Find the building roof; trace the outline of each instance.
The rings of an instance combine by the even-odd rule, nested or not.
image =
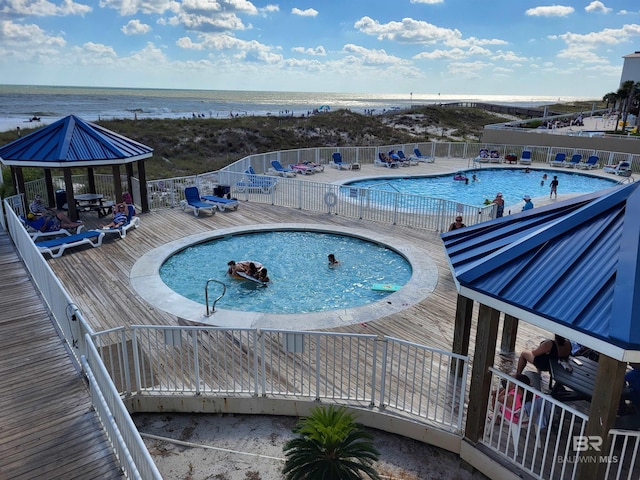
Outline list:
[[[585,345],[619,360],[640,361],[640,219],[640,182],[587,195],[443,234],[442,238],[454,277],[460,294]]]
[[[152,156],[153,149],[92,123],[87,122],[76,116],[71,115],[12,142],[0,148],[0,162],[5,165],[25,167],[59,168],[70,167],[92,167],[100,165],[107,165],[128,163]]]

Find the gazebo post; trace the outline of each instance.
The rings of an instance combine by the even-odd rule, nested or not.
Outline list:
[[[132,179],[134,175],[133,168],[133,164],[131,163],[125,163],[125,168],[127,176],[127,190],[131,195],[133,191],[133,184]]]
[[[96,191],[95,176],[95,172],[93,168],[88,166],[87,171],[88,182],[89,192],[87,193],[97,193]]]
[[[468,356],[473,307],[473,300],[458,294],[457,299],[455,318],[454,336],[452,350],[453,353]],[[456,369],[458,375],[462,377],[462,370],[456,368],[457,364],[455,362],[451,364],[451,374],[456,374]]]
[[[588,438],[588,447],[597,446],[597,449],[590,449],[584,452],[579,452],[581,456],[596,456],[597,462],[579,463],[576,474],[576,478],[582,480],[596,480],[605,479],[606,468],[607,464],[599,459],[608,455],[610,447],[609,430],[614,427],[620,399],[624,383],[624,377],[627,365],[623,362],[614,359],[600,353],[594,391],[590,406],[589,415],[584,435]],[[596,444],[601,440],[601,445]]]
[[[118,165],[112,165],[112,171],[114,186],[114,190],[115,198],[116,202],[122,202],[122,188],[120,172]]]
[[[74,194],[73,188],[73,184],[72,173],[70,168],[66,168],[63,170],[64,176],[68,214],[69,218],[74,222],[78,220],[78,216]]]
[[[46,192],[47,201],[47,205],[51,206],[55,205],[55,196],[53,186],[53,182],[51,169],[46,168],[48,169],[44,169],[44,173]]]
[[[14,189],[16,194],[22,193],[26,195],[24,179],[23,173],[21,168],[17,168],[13,166],[10,167],[13,180]],[[28,205],[28,200],[25,195],[25,201]]]
[[[469,394],[469,401],[467,413],[467,420],[465,430],[465,438],[476,444],[483,436],[491,385],[492,373],[488,370],[493,365],[496,349],[498,325],[501,312],[480,303],[477,326],[474,356]]]
[[[139,182],[140,193],[141,211],[143,213],[149,212],[148,190],[147,188],[146,171],[145,164],[143,158],[137,162],[138,166]]]
[[[515,350],[515,346],[518,329],[519,322],[518,318],[505,314],[504,317],[502,334],[500,351],[503,353],[513,353]]]

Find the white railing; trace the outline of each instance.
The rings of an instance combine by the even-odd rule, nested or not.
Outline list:
[[[424,420],[444,430],[461,432],[466,390],[467,361],[466,357],[389,337],[321,332],[242,329],[204,327],[131,326],[129,335],[124,336],[121,331],[100,332],[93,338],[108,370],[117,383],[122,382],[120,391],[147,395],[228,395],[348,403],[365,407],[377,407],[398,414],[406,414],[415,420]],[[128,358],[133,358],[129,383],[121,371]]]
[[[610,430],[611,441],[611,445],[608,457],[607,468],[605,478],[610,480],[615,479],[626,479],[630,480],[639,477],[639,469],[638,462],[640,450],[640,432],[615,429]]]
[[[122,401],[96,349],[91,342],[91,338],[87,334],[87,355],[82,357],[82,365],[90,385],[92,404],[96,413],[115,452],[125,476],[130,479],[150,480],[162,478],[133,421]]]

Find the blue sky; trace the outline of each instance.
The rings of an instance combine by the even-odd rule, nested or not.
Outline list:
[[[618,88],[624,55],[640,50],[640,2],[636,0],[552,0],[323,0],[271,1],[225,0],[0,0],[0,82],[7,84],[59,85],[222,90],[273,90],[282,91],[445,94],[582,96],[597,99]]]

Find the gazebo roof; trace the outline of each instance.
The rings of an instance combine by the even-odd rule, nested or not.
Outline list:
[[[575,341],[619,360],[640,361],[640,216],[640,183],[635,183],[587,195],[443,234],[444,245],[460,294]]]
[[[128,163],[147,158],[152,156],[153,149],[92,123],[87,122],[76,116],[71,115],[12,142],[0,148],[0,162],[5,165],[24,167],[57,168],[80,167],[90,167]]]

